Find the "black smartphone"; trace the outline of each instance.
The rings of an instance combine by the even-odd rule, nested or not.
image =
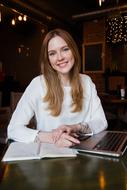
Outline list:
[[[78,134],[78,139],[81,141],[87,139],[93,135],[92,131],[91,133],[78,133],[77,136]]]

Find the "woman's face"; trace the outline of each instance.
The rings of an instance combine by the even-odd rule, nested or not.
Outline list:
[[[71,50],[70,49],[67,44],[64,40],[64,39],[59,36],[56,36],[50,40],[48,46],[48,55],[50,63],[54,70],[56,70],[61,76],[61,74],[64,75],[69,74],[70,71],[74,64],[74,57]]]

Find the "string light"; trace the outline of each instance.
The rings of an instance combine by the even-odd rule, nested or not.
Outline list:
[[[127,16],[118,15],[107,19],[106,24],[106,41],[108,42],[115,43],[113,44],[120,42],[127,42]]]

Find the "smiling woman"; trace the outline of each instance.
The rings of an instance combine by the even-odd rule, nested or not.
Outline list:
[[[84,74],[80,74],[79,72],[81,64],[80,60],[80,56],[77,45],[70,34],[66,31],[62,29],[57,28],[48,32],[43,40],[40,54],[41,74],[33,79],[28,86],[22,96],[13,114],[8,127],[8,138],[18,141],[25,142],[44,142],[53,143],[57,146],[64,147],[70,147],[80,143],[79,134],[88,132],[93,135],[102,131],[107,128],[107,123],[101,103],[101,102],[97,94],[95,86],[90,77]],[[35,116],[37,126],[35,130],[27,127],[30,121],[33,116]]]

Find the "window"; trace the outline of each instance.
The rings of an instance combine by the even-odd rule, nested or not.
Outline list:
[[[100,42],[96,43],[88,43],[83,45],[83,72],[104,72],[104,43]]]

